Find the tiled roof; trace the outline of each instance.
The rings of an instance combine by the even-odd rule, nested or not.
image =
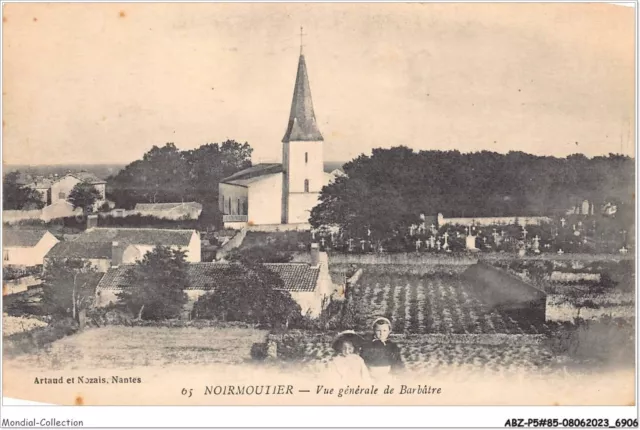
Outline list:
[[[86,230],[83,234],[79,235],[75,242],[107,242],[111,243],[115,241],[129,244],[153,246],[159,244],[167,246],[187,246],[190,242],[194,230],[182,230],[143,228],[102,228],[98,227]]]
[[[304,55],[300,55],[289,120],[286,132],[282,142],[299,141],[322,141],[323,138],[318,128],[314,112],[305,60]]]
[[[240,171],[222,180],[223,183],[231,183],[238,180],[245,180],[261,176],[272,174],[280,173],[283,171],[282,164],[276,163],[262,163]]]
[[[38,243],[47,232],[47,230],[32,230],[12,228],[3,228],[2,233],[2,238],[3,246],[8,247],[33,247],[38,244]]]
[[[69,173],[68,175],[72,176],[84,182],[91,184],[103,184],[107,182],[103,180],[91,173],[82,171],[82,172]]]
[[[41,179],[35,180],[32,182],[28,183],[23,186],[35,189],[49,189],[52,185],[53,182],[49,179],[45,178]]]
[[[319,268],[313,268],[309,265],[304,263],[266,263],[265,266],[280,276],[284,283],[284,290],[296,292],[310,292],[315,291],[319,274]]]
[[[195,202],[178,202],[174,203],[139,203],[135,205],[135,210],[140,211],[168,211],[179,208],[190,207],[197,210],[202,210],[202,204]]]
[[[228,280],[230,276],[234,276],[238,274],[236,265],[228,263],[207,262],[203,263],[189,263],[187,274],[189,281],[189,290],[211,290]],[[312,268],[308,265],[303,263],[275,263],[264,265],[280,276],[284,284],[283,290],[294,292],[311,292],[315,290],[319,273],[319,268]],[[121,265],[121,266],[109,269],[99,285],[99,289],[119,289],[129,287],[126,283],[126,275],[135,265]]]
[[[112,242],[90,242],[64,241],[57,244],[46,254],[46,258],[68,258],[91,259],[111,259],[112,255]]]

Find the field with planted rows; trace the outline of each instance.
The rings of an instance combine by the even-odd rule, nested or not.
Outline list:
[[[533,326],[518,324],[512,319],[489,308],[476,297],[472,285],[461,279],[459,268],[443,268],[424,273],[412,273],[393,271],[393,267],[387,268],[379,266],[366,269],[353,291],[354,302],[356,307],[356,329],[368,330],[373,319],[378,316],[385,316],[392,320],[394,333],[417,334],[493,334],[497,333],[510,334],[536,334],[540,331]]]

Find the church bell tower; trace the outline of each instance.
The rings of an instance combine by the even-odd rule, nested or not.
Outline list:
[[[318,203],[319,194],[324,184],[323,151],[323,138],[318,128],[313,107],[306,64],[301,40],[300,54],[288,125],[283,140],[283,161],[282,224],[308,223],[311,209]],[[301,27],[301,39],[303,35]]]

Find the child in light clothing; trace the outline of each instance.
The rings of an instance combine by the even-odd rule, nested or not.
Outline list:
[[[339,334],[332,346],[337,354],[328,365],[334,377],[338,378],[343,382],[362,384],[367,384],[371,382],[369,372],[365,363],[359,354],[359,352],[363,339],[352,331],[346,331]]]

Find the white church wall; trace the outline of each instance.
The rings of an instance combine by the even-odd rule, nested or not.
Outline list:
[[[298,193],[305,192],[305,179],[309,182],[308,192],[315,193],[319,192],[325,184],[325,180],[323,168],[323,146],[322,142],[310,142],[297,141],[287,143],[289,151],[288,161],[289,175],[289,193]]]
[[[251,183],[248,189],[249,196],[248,215],[248,219],[249,225],[270,224],[277,224],[281,222],[282,174],[278,174],[268,175],[264,176],[261,180]]]
[[[290,193],[289,198],[289,207],[288,222],[292,224],[303,223],[308,223],[311,211],[318,203],[319,193]]]

